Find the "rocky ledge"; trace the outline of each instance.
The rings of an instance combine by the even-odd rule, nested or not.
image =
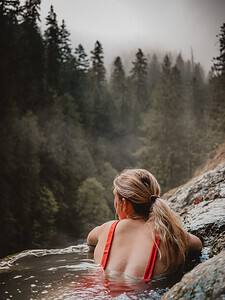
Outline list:
[[[225,163],[218,166],[214,169],[194,178],[184,185],[171,192],[164,195],[167,199],[171,207],[181,215],[185,228],[199,237],[203,240],[204,250],[207,254],[211,258],[205,262],[200,264],[184,276],[181,281],[174,286],[162,299],[225,299],[225,250],[225,219]]]
[[[189,231],[195,234],[201,238],[205,247],[208,247],[210,257],[219,253],[225,246],[225,238],[224,234],[225,230],[225,163],[218,166],[218,167],[199,176],[194,178],[179,188],[171,195],[168,193],[163,196],[167,199],[171,208],[172,208],[180,214],[183,220],[184,225],[187,229]]]
[[[224,300],[225,298],[225,251],[222,251],[221,253],[212,258],[205,262],[200,264],[182,278],[182,280],[173,287],[163,296],[162,300],[175,300],[179,299],[186,300],[209,300],[213,299],[220,300]]]

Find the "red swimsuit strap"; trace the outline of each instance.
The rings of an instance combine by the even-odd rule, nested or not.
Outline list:
[[[158,251],[158,248],[160,243],[160,239],[158,238],[156,238],[152,248],[150,256],[148,262],[145,272],[144,277],[144,281],[148,282],[149,281],[151,280],[153,273],[156,260]]]
[[[113,222],[109,230],[109,231],[105,247],[103,254],[102,260],[101,261],[101,265],[103,269],[104,270],[105,270],[108,260],[111,248],[112,243],[115,230],[117,225],[119,221],[118,219],[117,221]]]

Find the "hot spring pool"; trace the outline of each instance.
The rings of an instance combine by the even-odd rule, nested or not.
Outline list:
[[[39,300],[64,299],[62,300],[83,299],[87,300],[96,299],[160,299],[162,294],[166,292],[171,284],[164,283],[153,287],[148,284],[142,283],[127,282],[119,278],[107,278],[102,271],[100,267],[95,264],[88,250],[87,245],[82,244],[59,250],[35,250],[25,251],[13,256],[0,260],[0,300],[9,300],[13,299],[20,300]]]

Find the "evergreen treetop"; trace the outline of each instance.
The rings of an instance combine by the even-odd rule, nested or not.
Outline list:
[[[225,24],[224,22],[222,26],[221,26],[219,35],[216,36],[220,39],[219,40],[220,46],[219,47],[220,55],[215,58],[214,59],[214,64],[213,69],[217,76],[218,75],[225,75]]]
[[[75,68],[80,71],[84,71],[82,72],[87,73],[89,68],[89,60],[85,51],[84,47],[80,44],[75,49]]]
[[[94,49],[91,51],[92,57],[91,55],[92,67],[92,72],[93,78],[94,78],[96,83],[101,85],[101,84],[105,82],[106,78],[105,79],[106,71],[106,70],[104,66],[104,60],[103,49],[102,44],[98,41],[96,41]]]
[[[70,34],[66,27],[65,21],[63,20],[62,19],[62,23],[59,30],[59,44],[61,55],[61,61],[64,63],[70,61],[72,54],[71,56],[72,51],[71,47]]]

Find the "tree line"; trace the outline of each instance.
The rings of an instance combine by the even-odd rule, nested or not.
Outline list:
[[[190,178],[195,170],[207,157],[208,153],[224,140],[225,130],[225,46],[225,24],[222,25],[218,37],[220,45],[220,55],[214,59],[213,67],[206,80],[202,67],[192,59],[185,61],[180,54],[175,57],[166,54],[162,60],[153,52],[148,60],[142,49],[138,49],[132,63],[130,73],[126,72],[120,55],[115,58],[110,76],[106,76],[103,45],[97,40],[92,51],[88,55],[81,43],[73,50],[68,29],[64,20],[60,24],[52,5],[46,19],[46,28],[43,34],[40,29],[40,0],[28,0],[21,4],[19,0],[0,0],[0,102],[0,129],[0,228],[1,256],[24,249],[34,247],[45,247],[53,244],[65,235],[74,239],[85,235],[87,231],[95,225],[113,217],[112,180],[119,171],[127,167],[145,167],[157,176],[164,191],[183,183]]]

